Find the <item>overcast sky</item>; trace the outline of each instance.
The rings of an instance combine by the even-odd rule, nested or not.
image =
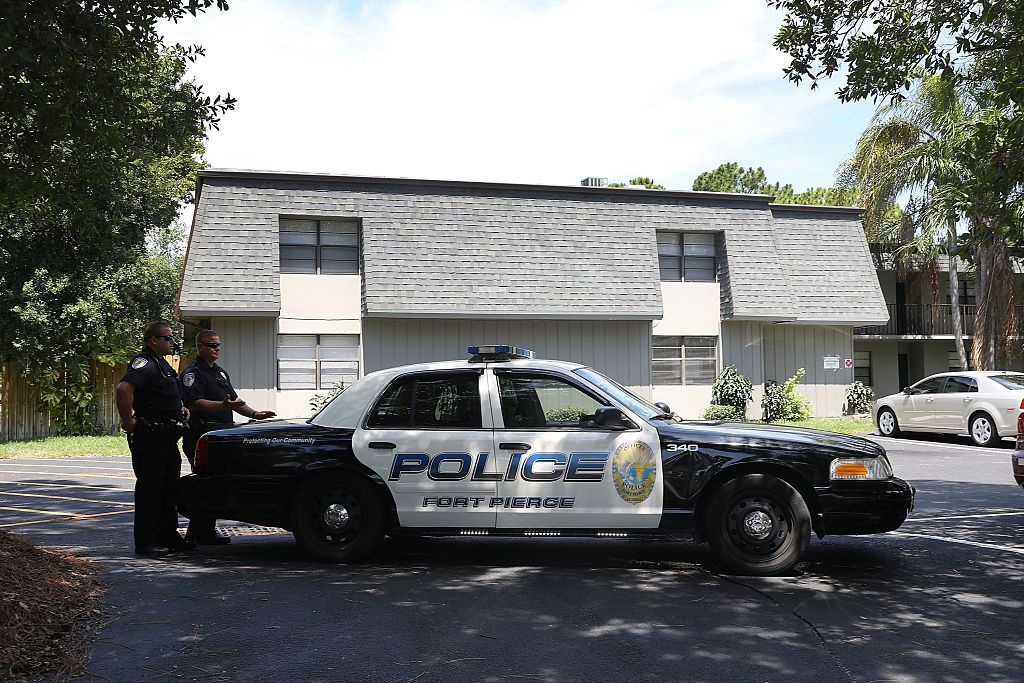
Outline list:
[[[655,1],[554,0],[526,2],[475,0],[416,0],[375,2],[232,0],[231,9],[161,26],[168,41],[204,45],[207,54],[191,72],[209,94],[233,94],[239,104],[210,135],[206,159],[212,167],[441,179],[576,185],[586,176],[608,177],[612,182],[646,174],[671,189],[690,189],[695,175],[727,161],[764,167],[771,181],[792,182],[797,190],[833,184],[836,166],[847,157],[874,109],[871,103],[839,104],[832,85],[814,90],[788,83],[781,72],[786,60],[770,44],[783,16],[760,0],[659,2]]]

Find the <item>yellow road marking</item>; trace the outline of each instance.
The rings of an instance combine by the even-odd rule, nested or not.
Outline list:
[[[134,476],[133,472],[130,470],[123,471],[125,476],[109,475],[105,475],[78,473],[61,473],[41,471],[2,470],[4,474],[9,474],[13,473],[22,474],[47,475],[61,474],[67,476],[72,476],[96,478],[102,478],[111,479],[115,478],[120,479],[128,478],[129,475]]]
[[[0,524],[0,528],[20,526],[63,521],[79,521],[91,518],[130,513],[135,511],[133,510],[120,510],[104,513],[85,515],[70,515],[63,517],[23,522]]]
[[[54,488],[74,488],[97,489],[108,491],[116,491],[133,492],[135,489],[113,487],[109,486],[78,484],[61,484],[48,482],[28,481],[20,481],[0,480],[0,484],[39,486]]]
[[[29,466],[37,466],[51,468],[76,469],[103,470],[112,470],[121,472],[128,471],[123,467],[107,467],[87,465],[68,465],[52,464],[33,461]],[[3,466],[9,463],[0,462],[0,471],[5,471]],[[19,463],[14,466],[25,466],[29,463]]]
[[[30,508],[24,508],[0,506],[0,510],[22,512],[26,512],[46,515],[65,516],[75,518],[81,517],[80,515],[73,513],[43,510],[39,510]]]
[[[0,500],[4,495],[39,498],[55,499],[80,502],[86,502],[117,505],[133,505],[131,503],[116,501],[109,501],[52,495],[42,494],[23,493],[10,491],[4,491],[0,490]]]

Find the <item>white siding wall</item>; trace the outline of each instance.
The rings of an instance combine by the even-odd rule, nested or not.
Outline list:
[[[841,366],[844,360],[853,356],[852,328],[835,326],[808,326],[779,324],[764,326],[764,380],[773,379],[781,384],[795,373],[798,368],[805,368],[806,374],[799,387],[800,391],[811,400],[814,416],[836,416],[842,414],[846,387],[853,382],[854,371]],[[823,360],[824,356],[839,356],[841,365],[839,370],[823,370]]]
[[[734,365],[754,384],[753,400],[748,406],[746,415],[750,418],[760,418],[761,414],[760,404],[763,390],[764,376],[764,349],[763,324],[754,322],[722,322],[722,366]],[[710,391],[708,401],[710,404]]]
[[[651,370],[650,323],[643,321],[496,321],[438,319],[434,320],[367,318],[362,321],[364,373],[412,363],[468,358],[466,350],[468,346],[483,344],[508,344],[532,349],[538,357],[578,362],[592,367],[606,374],[645,397],[650,397]]]
[[[212,328],[220,335],[223,344],[221,360],[217,362],[226,369],[231,377],[232,383],[241,398],[254,408],[276,410],[276,334],[274,318],[223,317],[211,319]]]

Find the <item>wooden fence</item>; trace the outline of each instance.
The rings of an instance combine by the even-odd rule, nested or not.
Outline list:
[[[39,411],[38,392],[11,364],[2,364],[0,368],[0,440],[28,439],[57,435],[57,427],[48,411]],[[94,402],[92,407],[93,421],[98,431],[107,434],[116,434],[121,424],[115,401],[115,388],[126,369],[127,365],[111,366],[93,361],[92,370]],[[185,367],[187,359],[169,358],[172,367]]]

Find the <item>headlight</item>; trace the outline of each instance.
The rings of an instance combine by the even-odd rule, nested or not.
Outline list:
[[[837,458],[832,461],[830,467],[830,480],[883,480],[892,476],[892,471],[884,458],[878,457],[874,458]]]

